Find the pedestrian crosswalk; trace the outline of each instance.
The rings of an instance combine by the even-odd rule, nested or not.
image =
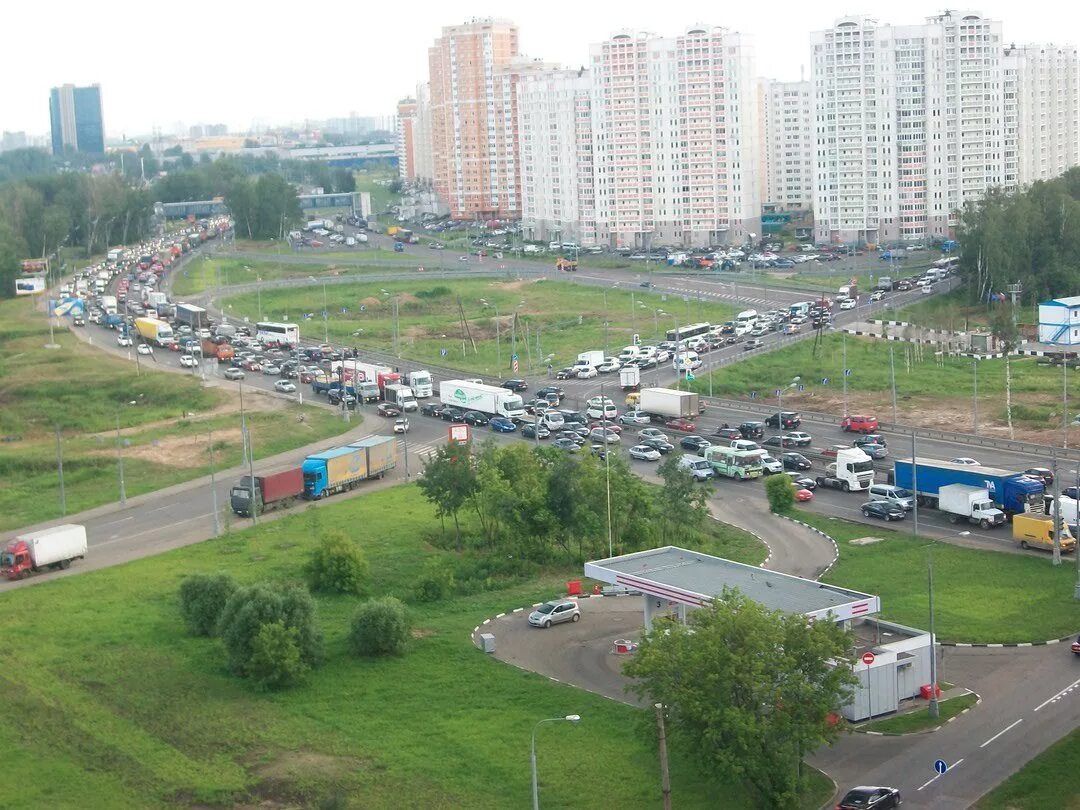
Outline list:
[[[740,304],[751,304],[765,306],[769,306],[775,303],[765,298],[735,294],[734,289],[732,292],[709,290],[694,289],[687,287],[669,287],[664,290],[670,294],[673,293],[688,296],[691,300],[702,299],[711,299],[727,301]]]

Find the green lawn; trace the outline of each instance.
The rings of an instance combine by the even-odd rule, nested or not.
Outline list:
[[[20,781],[18,806],[49,808],[195,807],[267,804],[350,807],[523,807],[529,802],[529,738],[536,720],[575,712],[583,717],[576,728],[543,728],[538,736],[540,792],[545,807],[562,807],[599,802],[612,807],[649,807],[659,802],[658,764],[648,718],[641,711],[514,668],[475,651],[468,636],[482,618],[558,594],[579,568],[553,567],[525,581],[505,581],[486,592],[474,590],[433,606],[412,605],[417,633],[404,658],[358,662],[346,653],[343,631],[357,601],[349,597],[318,597],[319,619],[326,636],[327,660],[303,685],[285,693],[261,695],[225,673],[219,642],[187,636],[176,606],[176,590],[184,575],[226,570],[245,583],[268,578],[292,581],[323,530],[341,528],[363,544],[372,569],[373,592],[408,596],[428,557],[443,554],[425,541],[439,523],[413,486],[399,486],[145,560],[4,593],[0,598],[13,624],[0,659],[7,711],[0,742],[11,762],[32,762],[49,778]],[[672,790],[679,807],[714,808],[720,794],[727,809],[756,806],[741,785],[709,783],[683,751],[671,750]],[[805,808],[818,808],[832,791],[827,779],[813,774]]]
[[[970,417],[973,388],[973,361],[969,358],[938,358],[932,347],[831,334],[818,341],[813,338],[725,367],[713,373],[713,390],[716,395],[746,398],[755,390],[760,398],[773,399],[773,390],[787,386],[796,375],[806,390],[799,395],[793,390],[784,396],[784,404],[814,410],[824,410],[842,396],[843,347],[846,343],[849,393],[860,396],[858,407],[875,411],[880,419],[891,420],[890,350],[894,354],[898,410],[901,417],[917,418],[928,408],[943,409],[951,404],[955,430],[971,431]],[[1035,428],[1059,429],[1061,423],[1062,369],[1040,364],[1036,358],[1014,358],[1011,362],[1014,424]],[[979,415],[981,424],[1005,424],[1005,361],[1001,359],[978,360]],[[1080,375],[1069,374],[1070,400],[1080,394]],[[700,392],[709,392],[709,378],[703,374],[691,385]]]
[[[970,290],[959,288],[948,293],[933,296],[917,301],[898,310],[890,318],[942,330],[962,331],[982,327],[989,327],[991,311],[985,304],[972,304]],[[1018,312],[1021,320],[1031,321],[1034,316],[1030,309]]]
[[[336,264],[329,254],[321,254],[327,261],[327,265],[277,263],[272,260],[260,261],[218,257],[198,259],[187,265],[181,273],[172,279],[173,294],[180,297],[231,285],[253,283],[259,280],[270,281],[291,278],[313,278],[317,280],[326,276],[353,275],[368,273],[415,272],[415,264],[399,267],[379,267],[348,263]],[[370,256],[367,251],[349,255],[358,263]]]
[[[1075,766],[1080,756],[1080,728],[1037,756],[1015,774],[977,802],[974,806],[980,810],[1043,810],[1047,808],[1060,808],[1064,810],[1077,810],[1080,806],[1080,770]]]
[[[26,299],[0,302],[0,452],[0,531],[61,516],[55,430],[61,431],[67,514],[117,500],[120,494],[115,432],[118,417],[125,444],[125,490],[131,496],[202,476],[210,471],[206,429],[215,430],[215,462],[218,468],[240,463],[239,419],[233,393],[201,386],[197,378],[155,371],[144,361],[140,376],[134,364],[106,354],[77,340],[63,327],[54,334],[60,349],[44,349],[50,333],[43,314],[32,312]],[[347,427],[324,408],[289,406],[266,411],[249,399],[250,423],[256,457],[264,457],[338,434]]]
[[[1071,560],[1053,567],[1048,556],[1028,556],[965,548],[938,542],[932,544],[934,579],[935,631],[942,641],[993,643],[1038,641],[1067,636],[1080,630],[1080,604],[1073,597],[1077,569]],[[883,618],[918,628],[929,627],[928,593],[927,588],[929,539],[879,526],[867,526],[800,510],[798,517],[836,538],[841,557],[823,581],[881,596]],[[848,541],[867,536],[884,538],[882,542],[856,546]]]
[[[515,331],[513,313],[517,311],[516,344],[521,372],[571,364],[581,350],[606,348],[610,354],[629,344],[635,331],[644,338],[659,337],[679,323],[730,319],[735,309],[730,305],[670,298],[655,293],[612,290],[563,282],[539,281],[507,282],[491,279],[407,281],[326,286],[329,337],[345,344],[392,352],[394,346],[392,297],[399,301],[399,343],[401,356],[438,365],[450,365],[479,373],[511,375],[510,360]],[[322,285],[305,288],[262,291],[263,317],[300,322],[302,335],[317,339],[324,338]],[[258,317],[258,295],[246,294],[226,299],[233,314]],[[459,301],[468,325],[462,328]],[[605,342],[605,294],[606,298],[607,336]],[[497,340],[495,309],[499,312]]]
[[[935,718],[930,717],[929,712],[924,708],[859,725],[858,731],[873,731],[888,734],[908,734],[938,727],[967,709],[975,705],[978,699],[977,695],[969,693],[945,700],[939,702],[939,716]]]

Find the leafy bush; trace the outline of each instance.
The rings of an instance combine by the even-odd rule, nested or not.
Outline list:
[[[428,561],[416,584],[416,600],[423,602],[434,602],[441,601],[454,592],[455,586],[454,572],[444,559],[435,557]]]
[[[410,634],[411,625],[407,610],[400,601],[392,597],[387,597],[382,599],[370,600],[359,607],[352,618],[349,639],[349,646],[353,653],[360,656],[399,655],[403,653]]]
[[[310,585],[313,591],[361,595],[365,590],[369,575],[369,566],[361,548],[341,530],[332,530],[324,534],[318,548],[314,551],[306,569]]]
[[[196,635],[209,636],[214,634],[223,608],[238,586],[230,575],[223,573],[214,574],[196,574],[185,578],[181,584],[179,592],[181,612],[191,632]]]
[[[795,490],[794,483],[787,475],[774,475],[767,478],[765,482],[765,489],[770,508],[774,512],[781,513],[790,510],[794,503]]]
[[[272,691],[290,686],[302,680],[309,668],[301,659],[298,641],[298,634],[295,628],[288,627],[280,620],[260,626],[251,646],[251,655],[247,665],[248,675],[257,688],[262,691]]]
[[[446,286],[440,285],[428,290],[421,290],[416,292],[415,294],[417,298],[426,299],[432,299],[446,297],[452,293],[451,289]]]
[[[244,677],[252,676],[256,639],[264,626],[278,622],[295,633],[295,641],[300,661],[307,667],[314,667],[322,656],[322,636],[317,624],[315,604],[311,596],[304,587],[293,585],[278,586],[267,583],[260,583],[238,589],[228,600],[219,621],[218,630],[226,648],[228,668],[235,674]],[[263,655],[273,637],[266,637],[263,642]]]

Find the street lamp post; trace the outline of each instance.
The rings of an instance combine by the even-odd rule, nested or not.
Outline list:
[[[121,507],[126,507],[126,496],[122,448],[122,441],[120,431],[120,426],[119,411],[116,412],[116,434],[118,462],[119,484],[120,503]]]
[[[208,429],[208,448],[210,468],[212,503],[214,522],[214,536],[217,537],[221,534],[218,500],[216,485],[215,466],[213,448],[212,429]],[[249,493],[254,501],[254,482],[253,482]]]
[[[977,372],[978,366],[978,358],[974,356],[972,360],[973,364],[973,424],[974,434],[978,436],[979,427],[978,414],[978,376]]]
[[[936,639],[934,624],[933,577],[933,559],[932,554],[933,544],[928,544],[928,590],[929,612],[929,627],[931,646],[931,692],[929,706],[929,717],[936,719],[939,715],[939,707],[937,697],[937,662]]]
[[[545,723],[567,721],[576,724],[581,720],[580,715],[573,714],[562,717],[550,718],[542,720],[536,723],[532,732],[531,749],[531,770],[532,804],[533,810],[539,810],[539,803],[537,769],[536,744],[536,734],[539,727]]]

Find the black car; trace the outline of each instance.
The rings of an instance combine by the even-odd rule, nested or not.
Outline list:
[[[573,453],[580,451],[580,445],[571,439],[561,437],[554,440],[551,446]]]
[[[853,446],[858,447],[862,447],[863,445],[876,444],[887,448],[887,443],[885,437],[879,434],[866,434],[853,440]]]
[[[790,446],[794,446],[792,442],[784,440],[784,437],[780,436],[773,436],[760,443],[764,446],[782,448]]]
[[[560,401],[565,395],[564,390],[556,386],[547,386],[540,389],[536,392],[536,397],[550,400],[552,394]]]
[[[801,417],[799,413],[795,412],[777,412],[765,419],[765,424],[770,427],[776,428],[791,429],[798,428],[801,424]]]
[[[588,420],[584,415],[576,411],[568,410],[560,410],[565,422],[568,423],[587,424]]]
[[[804,456],[798,453],[783,453],[781,460],[786,470],[790,470],[799,471],[811,469],[812,463]]]
[[[680,441],[680,446],[684,449],[691,450],[699,455],[703,455],[704,449],[708,447],[712,444],[709,440],[699,436],[692,435],[683,437]]]
[[[844,797],[837,806],[836,810],[888,810],[899,807],[901,802],[899,789],[888,787],[861,786],[852,789]]]
[[[757,439],[763,437],[765,428],[764,422],[758,421],[747,421],[739,425],[738,429],[742,437],[746,439]]]
[[[567,380],[576,378],[576,370],[570,366],[559,370],[555,375],[555,380]]]
[[[464,409],[454,406],[447,405],[443,407],[440,413],[440,417],[445,421],[457,423],[462,423],[465,413]]]
[[[791,479],[794,485],[798,488],[806,489],[810,491],[815,491],[817,484],[813,478],[806,476],[799,472],[788,472],[787,474]]]
[[[1050,469],[1041,467],[1033,467],[1025,470],[1024,475],[1043,481],[1044,486],[1049,487],[1053,485],[1054,479],[1054,474]]]
[[[465,423],[474,426],[485,426],[490,422],[488,416],[478,411],[468,411],[464,413],[463,418]]]
[[[525,379],[510,379],[502,382],[500,386],[514,392],[521,392],[527,390],[528,385]]]
[[[863,516],[866,518],[873,517],[887,521],[901,520],[905,517],[906,513],[905,509],[898,504],[885,501],[872,501],[863,504],[860,508]]]
[[[655,358],[651,357],[638,358],[637,364],[640,369],[643,370],[649,369],[657,367],[657,362]]]
[[[543,425],[527,424],[521,428],[521,435],[527,439],[534,439],[538,437],[540,439],[546,439],[551,435],[549,429]]]
[[[743,435],[738,428],[734,428],[725,426],[716,429],[712,435],[715,437],[729,441],[733,439],[743,438]]]
[[[639,437],[639,444],[645,445],[653,448],[657,450],[662,454],[666,454],[675,449],[674,445],[666,440],[655,437]]]
[[[357,402],[355,396],[347,393],[343,395],[341,389],[331,389],[328,393],[328,397],[329,403],[333,406],[341,406],[343,397],[345,402],[345,407],[351,410],[355,410]]]
[[[436,417],[439,417],[446,406],[440,403],[426,403],[420,407],[420,411],[421,415]]]

